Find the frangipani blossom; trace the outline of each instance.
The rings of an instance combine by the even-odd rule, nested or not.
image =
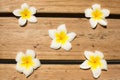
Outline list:
[[[105,17],[108,17],[110,13],[111,12],[107,9],[101,9],[101,8],[100,4],[94,4],[93,6],[92,4],[92,9],[90,8],[86,9],[85,12],[85,16],[90,18],[89,22],[90,22],[92,28],[95,28],[97,24],[98,23],[104,26],[108,25],[107,24],[107,20],[106,22]]]
[[[23,52],[19,52],[16,57],[16,63],[17,61],[16,70],[22,73],[23,72],[26,76],[27,78],[33,71],[33,69],[35,69],[39,67],[40,66],[40,62],[38,58],[37,60],[35,57],[35,52],[32,50],[27,50],[25,55]]]
[[[70,42],[71,41],[76,37],[76,34],[74,32],[68,33],[67,32],[65,24],[61,24],[63,25],[60,25],[57,29],[49,30],[49,36],[53,39],[50,47],[54,49],[59,49],[61,47],[66,50],[69,50],[73,47],[72,46]]]
[[[95,53],[89,51],[85,51],[84,54],[87,59],[87,60],[84,61],[80,66],[80,68],[84,69],[88,69],[91,68],[93,75],[94,78],[98,78],[100,76],[101,72],[102,69],[107,70],[107,63],[105,59],[103,59],[104,57],[103,53],[99,51],[95,51]]]
[[[13,11],[13,14],[18,17],[20,17],[18,21],[20,26],[22,26],[26,24],[27,20],[30,22],[37,22],[37,20],[35,16],[33,15],[36,14],[36,10],[37,11],[35,7],[29,7],[29,5],[25,3],[21,5],[21,9],[17,9]]]

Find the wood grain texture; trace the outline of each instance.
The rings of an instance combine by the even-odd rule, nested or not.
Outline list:
[[[43,65],[39,68],[36,70],[34,70],[34,73],[30,76],[27,78],[26,79],[24,74],[20,74],[20,73],[16,71],[15,66],[16,65],[10,64],[0,64],[0,76],[1,80],[95,80],[97,79],[94,79],[92,74],[91,71],[92,70],[83,70],[79,68],[79,65]],[[119,71],[120,69],[120,65],[108,65],[108,71],[102,71],[101,75],[97,80],[120,80],[120,75]]]
[[[16,18],[12,18],[12,17],[7,18],[1,17],[0,20],[0,59],[15,59],[17,52],[21,51],[25,52],[28,49],[32,49],[36,51],[36,54],[39,59],[48,60],[81,60],[85,59],[83,54],[85,50],[88,50],[93,51],[98,50],[104,53],[105,57],[105,59],[110,60],[120,60],[120,23],[119,25],[120,21],[119,19],[108,19],[108,24],[107,28],[103,28],[102,26],[98,25],[96,29],[92,29],[90,26],[88,19],[82,18],[38,18],[38,23],[34,24],[28,23],[25,27],[21,27],[19,26]],[[51,39],[48,35],[48,30],[51,29],[55,29],[61,24],[66,24],[66,25],[68,32],[75,32],[77,35],[77,37],[71,42],[73,47],[72,46],[72,50],[68,51],[66,51],[62,49],[56,50],[52,49],[49,47],[52,40]]]
[[[31,0],[0,0],[0,13],[5,12],[11,12],[16,9],[21,7],[19,6],[23,3],[27,3],[31,6],[33,6],[37,8],[38,14],[39,12],[42,13],[84,13],[84,11],[86,8],[90,8],[92,5],[96,3],[101,4],[102,8],[106,8],[110,10],[111,12],[111,14],[120,14],[120,0],[33,0],[35,1]]]

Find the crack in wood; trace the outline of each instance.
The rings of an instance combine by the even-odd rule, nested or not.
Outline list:
[[[80,64],[85,60],[40,60],[41,62],[41,64]],[[13,59],[0,59],[0,64],[16,64],[16,61]],[[110,64],[120,64],[120,60],[107,60],[107,63]]]
[[[83,13],[58,13],[57,12],[55,13],[50,12],[52,13],[46,13],[43,12],[35,14],[36,17],[50,17],[57,18],[55,17],[64,18],[85,18],[85,14]],[[0,12],[0,17],[15,17],[12,13],[8,12]],[[108,17],[106,18],[111,19],[120,19],[120,14],[109,14],[111,15]]]

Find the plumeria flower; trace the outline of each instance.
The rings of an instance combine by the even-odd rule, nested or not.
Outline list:
[[[29,7],[29,5],[25,3],[21,5],[21,9],[17,9],[13,11],[13,14],[18,17],[20,17],[18,21],[20,26],[22,26],[26,24],[27,20],[30,22],[37,22],[37,20],[35,16],[33,15],[36,14],[36,10],[37,11],[35,7]]]
[[[60,25],[57,29],[49,30],[49,36],[53,39],[50,47],[54,49],[59,49],[61,47],[66,50],[69,50],[73,47],[72,46],[70,42],[71,41],[76,37],[76,34],[74,32],[68,33],[67,32],[65,24],[61,24],[63,25]]]
[[[91,68],[93,75],[94,78],[98,78],[100,76],[101,72],[102,69],[107,70],[107,63],[105,59],[103,59],[104,57],[103,53],[99,51],[95,51],[95,53],[89,51],[85,51],[84,54],[87,59],[87,60],[84,61],[80,66],[80,68],[84,69],[88,69]]]
[[[110,13],[111,12],[107,9],[101,9],[101,8],[100,4],[95,4],[91,6],[93,7],[91,8],[93,9],[89,8],[85,10],[85,15],[86,17],[90,17],[89,23],[90,22],[92,28],[95,28],[97,24],[98,23],[104,26],[108,25],[107,24],[107,20],[106,22],[105,17],[108,17]]]
[[[19,52],[16,57],[16,63],[17,61],[16,70],[22,73],[23,72],[26,76],[27,78],[33,71],[33,69],[35,69],[39,67],[40,65],[40,61],[39,60],[35,58],[35,52],[32,50],[27,50],[25,55],[23,52]]]

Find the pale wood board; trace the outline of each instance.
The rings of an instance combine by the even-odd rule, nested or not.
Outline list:
[[[20,73],[16,71],[15,66],[14,64],[0,64],[0,79],[3,80],[95,80],[97,79],[94,79],[92,73],[90,69],[88,70],[83,70],[79,68],[79,65],[41,65],[41,67],[40,67],[36,70],[34,70],[34,73],[30,76],[27,78],[26,79],[25,75]],[[102,71],[101,76],[96,80],[116,80],[120,80],[120,66],[119,64],[117,65],[108,65],[108,70],[106,71]]]
[[[18,20],[17,18],[9,17],[0,17],[0,59],[15,59],[17,52],[21,51],[25,52],[28,49],[32,49],[36,51],[37,58],[45,60],[81,60],[85,59],[83,54],[85,50],[93,51],[98,50],[104,53],[105,57],[105,59],[110,60],[120,60],[120,20],[118,19],[106,19],[108,20],[108,24],[107,28],[101,27],[103,26],[98,25],[96,29],[93,29],[90,27],[89,20],[84,18],[45,18],[47,17],[41,18],[37,18],[38,20],[38,22],[34,24],[30,23],[29,23],[24,27],[20,27],[17,22]],[[77,35],[77,37],[71,42],[73,47],[72,46],[72,50],[68,51],[62,50],[64,49],[55,50],[50,48],[50,44],[52,40],[48,35],[48,30],[51,29],[55,29],[62,24],[66,24],[66,29],[67,27],[68,32],[75,32]]]
[[[21,4],[26,3],[27,3],[31,6],[33,6],[37,8],[38,13],[84,13],[84,10],[87,8],[91,8],[92,5],[97,3],[100,4],[101,4],[102,8],[106,8],[110,10],[111,12],[111,14],[120,14],[120,0],[33,0],[35,1],[31,0],[0,0],[0,13],[7,12],[13,12],[13,10],[20,8]]]

